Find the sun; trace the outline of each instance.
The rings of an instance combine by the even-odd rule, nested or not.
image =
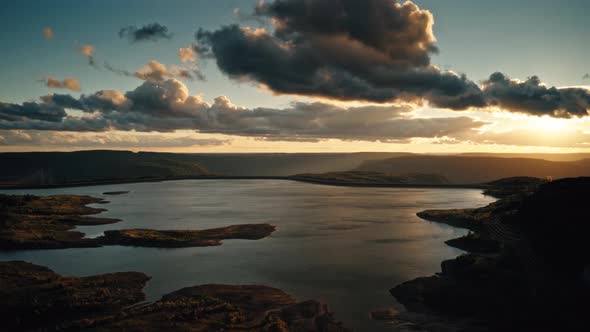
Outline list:
[[[549,133],[554,134],[560,133],[571,130],[572,128],[571,124],[569,119],[562,119],[554,118],[547,116],[542,117],[528,118],[530,129],[531,129],[545,133]]]

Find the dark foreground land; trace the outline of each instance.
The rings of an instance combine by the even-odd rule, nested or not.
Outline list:
[[[93,238],[85,238],[83,233],[72,230],[77,226],[81,225],[85,226],[111,224],[121,220],[88,216],[99,213],[105,210],[86,206],[90,204],[97,203],[103,204],[108,202],[101,199],[88,196],[65,195],[40,197],[31,195],[0,195],[0,250],[47,249],[56,249],[90,247],[99,247],[105,245],[116,245],[171,248],[182,247],[196,247],[221,245],[221,241],[227,239],[235,239],[258,240],[270,235],[275,231],[275,226],[267,224],[252,224],[234,225],[220,228],[205,230],[166,230],[134,229],[106,231],[104,236]]]
[[[465,250],[467,254],[442,262],[441,272],[433,276],[418,278],[396,286],[389,291],[407,310],[400,313],[390,309],[371,313],[373,319],[385,320],[405,331],[587,331],[587,316],[590,300],[590,210],[586,207],[590,193],[590,178],[572,178],[549,182],[535,178],[517,177],[487,183],[485,192],[500,199],[484,208],[422,211],[418,215],[424,219],[469,229],[467,236],[448,241],[449,245]],[[145,299],[141,289],[150,278],[141,273],[131,272],[76,278],[59,276],[46,268],[23,262],[0,262],[0,310],[5,330],[128,331],[344,331],[324,306],[315,301],[299,302],[279,290],[262,286],[207,285],[187,288],[166,295],[158,302],[133,305]],[[103,211],[86,205],[106,201],[86,196],[52,196],[48,197],[0,195],[0,249],[49,249],[109,245],[172,247],[219,245],[222,239],[260,239],[274,232],[272,224],[239,225],[207,230],[174,231],[142,229],[107,231],[103,237],[85,240],[84,234],[71,230],[77,225],[107,224],[119,221],[88,216]]]
[[[125,272],[78,278],[61,276],[44,267],[20,261],[0,262],[0,310],[3,331],[155,331],[245,331],[292,332],[342,332],[349,331],[337,323],[325,306],[316,301],[297,302],[294,298],[278,289],[262,286],[204,285],[185,288],[163,296],[160,300],[153,303],[140,303],[146,298],[142,290],[149,279],[145,274],[137,272]]]
[[[468,236],[446,242],[470,253],[442,263],[442,272],[434,276],[415,279],[394,287],[391,292],[410,312],[400,315],[399,319],[416,328],[428,331],[581,331],[589,329],[587,318],[590,296],[590,211],[587,207],[587,198],[590,194],[590,178],[572,178],[541,184],[531,179],[511,179],[512,188],[496,188],[501,199],[486,207],[475,209],[436,211],[424,211],[418,215],[427,220],[446,223],[472,230]],[[519,187],[514,182],[522,182]]]

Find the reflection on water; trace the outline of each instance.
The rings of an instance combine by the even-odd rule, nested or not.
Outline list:
[[[146,289],[149,300],[158,299],[162,294],[187,286],[207,283],[262,284],[280,288],[302,300],[313,298],[325,302],[346,325],[358,331],[391,331],[386,324],[370,321],[367,314],[372,310],[398,305],[387,291],[394,285],[416,277],[430,275],[438,271],[442,260],[459,255],[460,251],[446,246],[443,241],[465,234],[463,230],[420,220],[415,214],[423,209],[476,207],[490,203],[493,199],[482,195],[479,190],[453,189],[408,189],[331,187],[284,181],[208,180],[133,184],[42,190],[13,191],[9,193],[56,194],[85,194],[99,196],[106,191],[129,190],[129,194],[109,197],[108,211],[100,216],[124,219],[118,224],[78,228],[89,236],[97,236],[107,229],[130,228],[179,229],[200,229],[244,223],[273,223],[278,229],[271,237],[257,241],[229,240],[219,247],[171,249],[113,247],[0,253],[0,260],[24,260],[48,266],[59,273],[80,276],[119,271],[141,271],[153,277]]]

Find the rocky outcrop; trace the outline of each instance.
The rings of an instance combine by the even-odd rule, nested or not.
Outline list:
[[[441,272],[434,276],[415,279],[394,287],[391,292],[409,311],[435,318],[434,329],[429,329],[409,315],[410,322],[428,331],[435,331],[442,325],[461,331],[509,331],[528,330],[532,331],[559,330],[575,331],[587,329],[587,305],[590,298],[590,290],[584,282],[584,274],[590,260],[588,237],[590,233],[590,213],[585,203],[590,193],[590,178],[560,180],[544,184],[533,192],[510,195],[504,190],[504,198],[484,208],[476,209],[426,212],[418,215],[428,219],[457,225],[474,230],[470,235],[446,242],[471,253],[442,263]]]
[[[142,291],[149,277],[142,273],[134,272],[114,273],[81,278],[61,276],[44,267],[20,261],[0,262],[0,312],[3,318],[0,328],[5,331],[24,331],[33,329],[48,330],[55,330],[68,327],[71,322],[116,313],[126,306],[145,300],[145,296]]]
[[[93,239],[85,239],[83,233],[71,230],[78,226],[101,225],[115,223],[119,221],[118,219],[100,218],[88,216],[104,211],[104,209],[89,207],[88,204],[101,204],[107,202],[102,199],[85,196],[64,195],[43,197],[28,195],[21,196],[13,195],[0,195],[0,249],[8,250],[23,249],[55,249],[81,247],[96,247],[100,245]]]
[[[417,213],[417,216],[425,220],[443,223],[456,227],[468,229],[474,231],[481,231],[486,224],[492,223],[514,214],[522,203],[522,198],[518,197],[509,197],[492,203],[484,207],[471,209],[430,210],[427,210]]]
[[[89,331],[125,331],[130,330],[155,331],[240,331],[297,332],[343,332],[347,330],[336,322],[325,306],[316,301],[297,302],[292,297],[278,289],[262,286],[203,285],[183,289],[164,296],[160,301],[144,306],[130,309],[117,316],[89,326]]]
[[[3,318],[2,331],[18,331],[29,330],[52,331],[57,330],[70,331],[215,331],[322,332],[344,332],[349,331],[338,323],[324,305],[316,301],[297,302],[293,297],[278,289],[263,286],[205,285],[185,288],[163,296],[160,300],[153,303],[138,303],[146,299],[141,290],[149,279],[145,274],[134,272],[116,273],[80,278],[61,276],[44,267],[18,261],[19,262],[0,262],[0,308]]]

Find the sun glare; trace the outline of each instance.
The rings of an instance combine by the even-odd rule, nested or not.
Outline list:
[[[556,134],[573,129],[571,122],[570,124],[571,119],[560,119],[549,117],[538,117],[530,119],[530,125],[532,130],[539,131],[546,133]]]

